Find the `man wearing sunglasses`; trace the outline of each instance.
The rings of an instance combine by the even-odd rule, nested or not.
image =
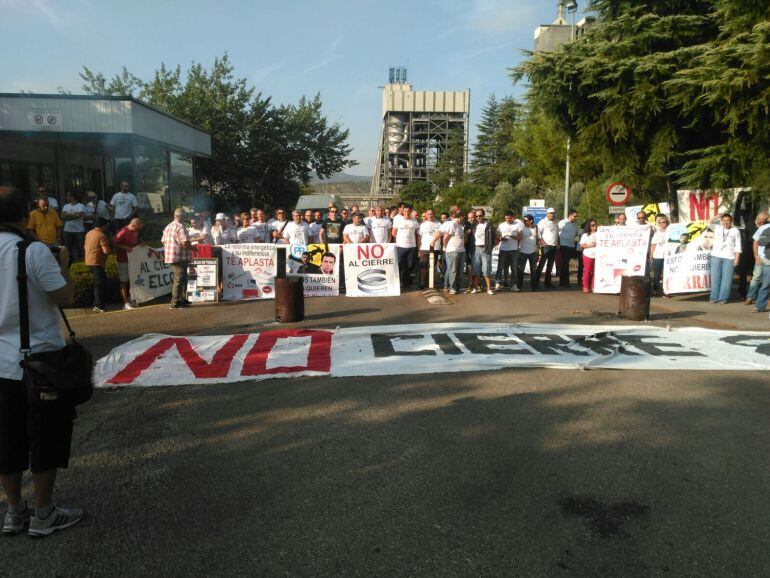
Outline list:
[[[338,213],[338,208],[334,205],[329,208],[327,216],[323,223],[323,226],[319,233],[319,237],[320,243],[327,244],[342,243],[342,233],[344,224]]]
[[[284,243],[283,232],[288,222],[286,218],[286,211],[282,208],[278,208],[276,211],[276,218],[270,225],[270,229],[273,243],[282,244]]]

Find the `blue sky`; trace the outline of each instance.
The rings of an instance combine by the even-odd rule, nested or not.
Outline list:
[[[475,125],[481,108],[490,93],[522,95],[522,87],[513,87],[506,70],[522,59],[521,49],[532,49],[534,28],[555,18],[557,0],[281,0],[277,1],[253,0],[176,0],[0,0],[0,47],[0,92],[32,91],[50,93],[61,87],[75,94],[82,92],[78,73],[82,64],[109,77],[124,65],[141,78],[148,78],[161,62],[186,68],[193,60],[209,65],[215,56],[228,52],[237,76],[244,77],[260,91],[280,103],[295,102],[302,95],[321,94],[327,116],[349,128],[354,157],[360,164],[350,173],[371,175],[381,120],[381,90],[391,65],[405,65],[415,90],[471,90],[471,122]]]

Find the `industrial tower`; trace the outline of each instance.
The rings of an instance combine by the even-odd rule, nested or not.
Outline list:
[[[462,135],[464,151],[464,171],[467,173],[470,90],[457,92],[414,91],[407,81],[407,68],[391,67],[389,81],[384,87],[383,93],[382,126],[370,196],[380,199],[386,199],[396,195],[401,187],[413,181],[421,180],[431,182],[431,175],[446,147],[451,133]]]

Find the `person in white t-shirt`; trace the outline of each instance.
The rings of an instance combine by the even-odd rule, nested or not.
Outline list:
[[[214,245],[222,245],[237,243],[237,237],[234,229],[229,226],[225,213],[218,213],[215,217],[215,222],[211,229],[211,235]]]
[[[237,242],[240,243],[254,243],[258,242],[255,228],[250,224],[251,219],[249,213],[243,212],[240,217],[241,221],[241,226],[237,228],[236,232]]]
[[[84,243],[85,231],[84,216],[86,212],[86,208],[77,198],[73,193],[67,194],[67,202],[62,208],[60,216],[63,222],[63,238],[64,244],[70,253],[72,261],[76,261],[82,258],[84,251]]]
[[[472,268],[471,293],[476,293],[482,290],[476,288],[481,286],[481,277],[485,280],[488,294],[493,295],[490,277],[491,273],[491,261],[492,253],[496,238],[496,232],[492,224],[485,219],[485,213],[484,209],[480,208],[475,210],[475,222],[470,233],[470,239],[474,247]],[[512,282],[515,275],[515,270],[511,272],[512,278]]]
[[[710,258],[711,291],[710,296],[710,303],[727,303],[729,299],[733,281],[733,273],[738,264],[742,250],[740,232],[737,228],[733,226],[732,215],[725,213],[720,217],[720,223],[714,227],[714,243]]]
[[[343,230],[343,242],[347,244],[364,243],[370,243],[368,227],[363,223],[362,213],[358,212],[352,213],[352,223],[345,226]]]
[[[112,221],[112,215],[108,204],[103,200],[99,199],[97,194],[90,190],[87,194],[85,207],[84,220],[84,230],[89,230],[93,228],[93,224],[96,218],[101,218],[111,223]]]
[[[531,214],[523,215],[523,220],[517,271],[517,286],[523,290],[524,275],[527,264],[529,264],[530,288],[533,292],[536,288],[534,283],[537,263],[537,254],[539,242],[539,235],[537,227],[534,222],[534,218]]]
[[[138,204],[137,198],[133,193],[129,192],[129,183],[126,181],[121,181],[120,186],[120,191],[116,192],[109,203],[114,216],[115,225],[118,230],[126,225],[135,217]]]
[[[495,289],[499,291],[503,286],[510,287],[512,291],[517,292],[521,289],[517,283],[517,275],[519,251],[519,247],[524,228],[522,223],[515,219],[515,214],[513,210],[507,210],[504,215],[504,220],[498,225],[496,235],[499,240],[499,250]]]
[[[421,241],[418,253],[420,276],[420,289],[422,290],[428,287],[431,251],[436,249],[436,237],[439,231],[440,225],[435,218],[435,212],[431,209],[425,210],[425,219],[420,225],[419,232]]]
[[[191,246],[196,246],[199,244],[209,245],[213,244],[213,240],[203,223],[200,217],[194,215],[190,220],[190,226],[187,231],[190,239]]]
[[[401,284],[403,289],[407,289],[411,287],[413,274],[417,259],[417,248],[420,241],[419,229],[419,225],[415,220],[411,219],[411,206],[404,205],[399,219],[394,219],[391,233],[395,240],[397,254],[399,267],[399,273]]]
[[[79,508],[66,509],[54,506],[53,499],[57,469],[68,467],[70,456],[74,411],[73,407],[60,399],[54,400],[39,399],[31,404],[21,365],[23,355],[20,351],[19,295],[15,285],[18,266],[18,243],[26,237],[28,198],[22,191],[8,187],[0,187],[0,269],[5,274],[4,290],[0,292],[0,425],[0,479],[8,507],[1,532],[8,535],[20,534],[28,527],[29,536],[40,537],[74,525],[84,516]],[[61,350],[66,345],[58,308],[70,305],[74,295],[74,285],[69,276],[69,252],[62,246],[55,257],[42,242],[31,242],[26,250],[26,265],[30,344],[32,354]],[[23,473],[30,469],[35,493],[34,509],[23,500]]]
[[[302,214],[297,210],[292,211],[292,222],[287,223],[283,228],[282,235],[283,243],[288,244],[307,245],[310,237],[310,230],[308,224],[302,220]]]
[[[652,281],[653,293],[658,296],[662,296],[662,280],[664,265],[668,247],[669,235],[667,230],[669,223],[668,218],[664,215],[658,215],[656,218],[656,228],[651,239],[651,245]]]
[[[288,222],[286,219],[286,211],[282,208],[278,208],[276,211],[276,217],[273,221],[268,220],[270,234],[274,243],[281,244],[284,242],[283,237],[283,231]]]
[[[463,212],[459,210],[455,212],[451,221],[447,221],[440,229],[445,232],[443,238],[443,242],[447,264],[447,282],[449,286],[449,294],[457,294],[461,289],[461,273],[465,260],[465,246],[466,232],[462,222],[464,217]]]
[[[323,228],[323,214],[321,210],[314,210],[312,217],[313,219],[309,225],[310,237],[310,244],[316,244],[320,243],[320,232]]]
[[[592,219],[587,222],[579,242],[582,250],[583,270],[582,284],[584,293],[592,292],[594,278],[598,223]]]
[[[379,206],[374,209],[374,216],[370,217],[367,224],[369,228],[371,242],[381,244],[389,243],[391,238],[391,232],[393,225],[389,217],[385,216],[383,206]]]
[[[555,209],[551,207],[546,210],[546,218],[541,220],[538,224],[539,241],[541,254],[535,274],[534,289],[538,289],[543,270],[545,268],[545,278],[544,287],[549,288],[553,288],[552,279],[552,272],[559,247],[559,236],[558,225],[555,219]]]

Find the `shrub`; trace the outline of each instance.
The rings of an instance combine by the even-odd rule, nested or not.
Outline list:
[[[88,267],[82,262],[72,263],[70,270],[70,276],[74,284],[74,298],[73,307],[87,307],[93,304],[93,277]],[[108,281],[107,283],[105,299],[107,303],[117,303],[121,302],[119,290],[119,283],[117,273],[117,265],[115,255],[108,255],[107,257],[105,269]]]

